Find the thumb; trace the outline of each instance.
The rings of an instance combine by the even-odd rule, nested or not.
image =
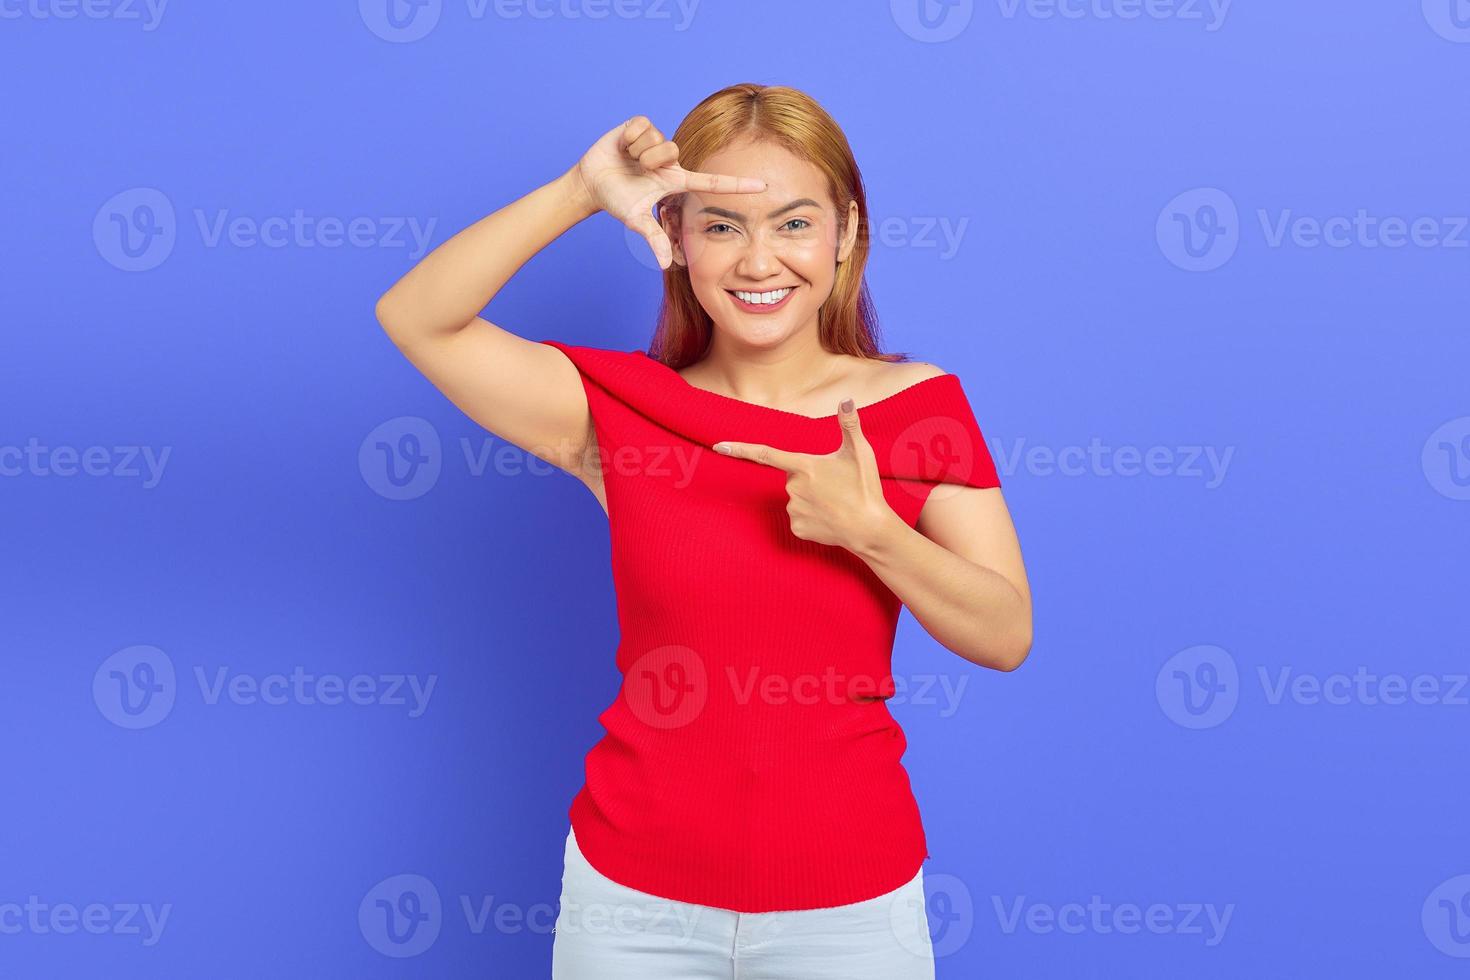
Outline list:
[[[669,268],[672,262],[672,247],[666,234],[659,222],[650,214],[640,210],[629,219],[628,224],[647,241],[660,267],[665,270]]]
[[[863,434],[859,417],[852,398],[844,398],[839,405],[838,421],[841,429],[842,437],[842,449],[851,451],[862,445],[866,445],[866,440]]]

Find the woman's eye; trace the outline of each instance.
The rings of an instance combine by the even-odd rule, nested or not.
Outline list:
[[[792,231],[803,232],[814,226],[809,220],[802,218],[792,218],[781,227]],[[706,227],[705,233],[709,235],[722,235],[736,230],[731,224],[722,222],[716,222]]]

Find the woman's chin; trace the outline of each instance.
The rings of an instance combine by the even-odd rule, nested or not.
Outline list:
[[[792,336],[795,332],[784,318],[741,318],[742,322],[731,324],[716,323],[716,327],[728,337],[743,346],[756,349],[770,349],[778,347]]]

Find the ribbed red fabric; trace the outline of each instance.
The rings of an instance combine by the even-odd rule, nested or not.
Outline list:
[[[585,756],[585,782],[568,811],[579,846],[595,869],[622,885],[664,898],[747,913],[832,907],[879,896],[911,880],[928,854],[920,813],[903,765],[906,738],[883,700],[855,702],[856,695],[892,696],[891,653],[901,602],[861,559],[845,549],[801,540],[790,532],[784,470],[720,454],[708,447],[721,440],[754,442],[806,453],[832,453],[842,440],[837,417],[814,418],[757,405],[696,387],[643,351],[622,352],[547,341],[577,366],[588,398],[605,481],[620,636],[615,662],[623,677],[618,697],[598,716],[607,733]],[[864,435],[875,450],[886,500],[913,527],[926,499],[939,484],[998,487],[997,473],[957,376],[944,373],[858,409]]]

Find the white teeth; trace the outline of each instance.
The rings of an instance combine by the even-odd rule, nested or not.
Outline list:
[[[755,305],[769,305],[780,301],[791,291],[790,287],[768,292],[750,292],[735,290],[734,294],[743,301]]]

